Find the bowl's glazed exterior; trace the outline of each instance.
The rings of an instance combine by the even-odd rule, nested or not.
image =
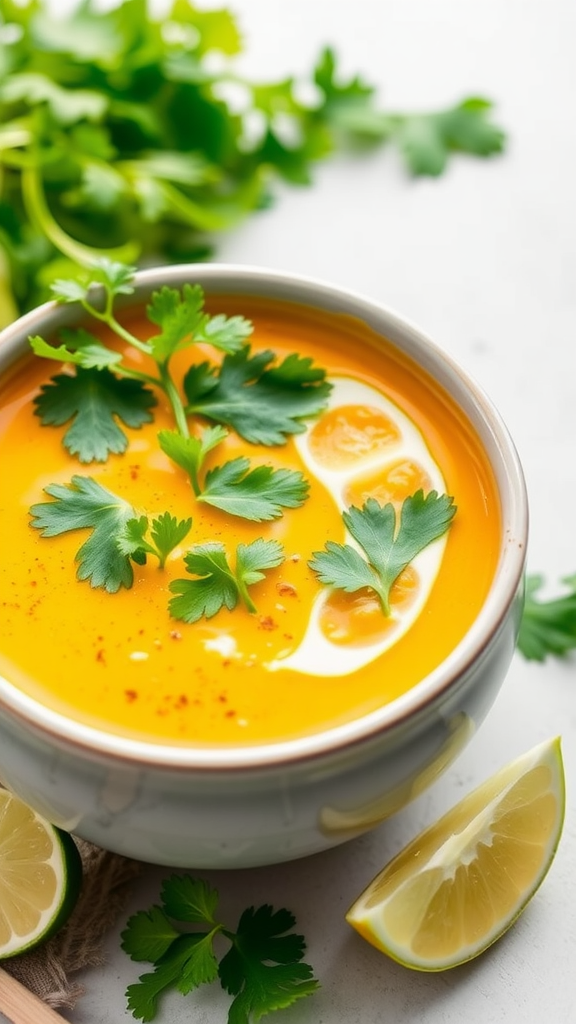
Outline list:
[[[471,421],[485,448],[496,478],[502,510],[502,550],[494,582],[479,617],[447,660],[406,694],[374,713],[314,736],[251,748],[199,749],[133,741],[83,725],[45,708],[0,677],[0,780],[51,821],[107,849],[160,864],[200,868],[252,866],[295,858],[323,850],[378,824],[413,798],[449,765],[484,718],[498,692],[513,655],[521,611],[523,574],[527,536],[527,500],[522,472],[514,446],[494,407],[476,385],[434,344],[399,316],[363,297],[322,283],[256,268],[219,265],[156,268],[138,273],[132,302],[140,304],[163,283],[178,288],[186,281],[199,282],[208,293],[258,294],[357,317],[422,365],[450,394]],[[49,303],[20,319],[0,335],[0,372],[25,353],[31,333],[49,337],[78,316],[76,307]]]

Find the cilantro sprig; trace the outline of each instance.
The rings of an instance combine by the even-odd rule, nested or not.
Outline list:
[[[230,514],[258,522],[277,518],[282,515],[282,508],[296,508],[301,506],[307,497],[310,486],[300,471],[274,468],[268,465],[251,468],[250,460],[244,457],[238,457],[208,471],[201,483],[200,474],[207,454],[215,448],[229,435],[221,425],[204,429],[199,437],[183,437],[175,431],[159,431],[158,438],[160,447],[171,459],[188,473],[197,499]]]
[[[34,504],[30,509],[32,526],[40,531],[43,537],[53,537],[83,529],[91,530],[90,536],[81,546],[76,555],[78,579],[88,581],[94,589],[100,587],[112,594],[122,587],[131,588],[134,576],[131,560],[143,565],[148,553],[154,554],[162,567],[170,552],[186,537],[191,525],[191,519],[179,521],[167,512],[149,521],[148,516],[138,516],[134,508],[126,501],[105,488],[91,477],[74,475],[69,484],[54,484],[46,486],[45,491],[53,500]],[[150,529],[150,541],[145,541],[145,535]]]
[[[304,937],[292,932],[295,922],[293,914],[285,909],[275,910],[269,905],[247,908],[233,931],[218,919],[218,893],[202,879],[173,875],[162,884],[160,904],[131,916],[122,935],[122,948],[134,961],[154,963],[154,970],[143,975],[127,989],[128,1008],[136,1019],[148,1022],[156,1016],[162,994],[175,989],[185,996],[201,985],[218,981],[233,998],[228,1015],[228,1024],[248,1024],[273,1011],[285,1008],[316,991],[318,986],[311,967],[303,961],[305,946]],[[219,961],[215,945],[218,935],[228,943],[228,949]]]
[[[181,291],[165,286],[153,294],[146,310],[148,318],[161,331],[147,340],[135,336],[115,317],[115,298],[132,292],[135,268],[101,257],[95,262],[83,283],[73,280],[57,280],[52,287],[54,298],[63,303],[78,303],[92,318],[107,325],[116,336],[151,359],[156,365],[157,374],[147,373],[130,366],[117,351],[84,329],[65,331],[63,344],[52,349],[40,336],[29,339],[33,350],[37,355],[76,365],[76,378],[60,375],[46,388],[37,403],[37,411],[44,424],[61,424],[74,417],[73,436],[66,435],[65,442],[73,454],[78,453],[81,461],[104,461],[110,453],[125,450],[127,438],[117,425],[112,440],[108,436],[111,432],[111,413],[115,413],[129,426],[140,426],[151,419],[148,409],[156,404],[154,393],[149,390],[151,385],[163,391],[169,400],[179,432],[186,437],[190,432],[181,396],[170,370],[170,361],[176,353],[196,344],[208,341],[216,349],[229,354],[238,351],[252,332],[252,323],[241,317],[209,316],[204,309],[204,291],[199,285],[184,284]],[[89,404],[89,413],[82,415],[83,404]],[[131,408],[137,409],[130,419]],[[95,433],[100,443],[94,441]]]
[[[359,547],[327,541],[324,551],[314,552],[309,564],[322,583],[352,593],[367,587],[377,593],[384,616],[390,614],[390,591],[394,581],[419,552],[446,532],[456,512],[452,497],[431,491],[425,496],[421,489],[404,499],[397,524],[394,506],[390,503],[383,506],[374,498],[368,498],[361,509],[353,506],[342,515],[344,525]]]
[[[265,570],[279,566],[284,560],[284,551],[279,541],[260,538],[248,544],[239,544],[236,549],[235,566],[231,566],[225,547],[218,541],[193,546],[184,559],[188,572],[197,578],[192,580],[183,579],[173,580],[168,587],[175,596],[168,602],[171,615],[188,623],[196,622],[202,617],[211,618],[224,607],[232,611],[241,599],[250,612],[254,613],[257,609],[247,589],[265,578]]]
[[[60,344],[51,345],[38,335],[29,339],[36,356],[70,364],[75,373],[59,373],[43,386],[33,404],[42,424],[60,426],[72,421],[63,435],[63,445],[82,462],[101,461],[125,451],[129,441],[121,425],[137,429],[154,418],[151,411],[157,400],[153,388],[163,391],[172,409],[176,428],[158,431],[158,447],[189,476],[195,500],[252,522],[268,521],[304,504],[310,487],[301,471],[254,464],[244,455],[206,469],[206,457],[228,437],[227,423],[250,440],[271,445],[283,444],[289,435],[305,429],[301,419],[325,408],[330,388],[325,371],[294,353],[277,365],[271,351],[252,355],[246,341],[252,334],[252,324],[241,316],[208,315],[201,286],[185,283],[181,291],[167,286],[152,294],[146,313],[157,332],[144,339],[134,336],[116,317],[115,298],[133,291],[134,268],[102,257],[84,280],[57,281],[53,291],[60,302],[77,304],[129,346],[146,355],[156,372],[138,369],[118,350],[84,328],[63,331]],[[75,475],[69,485],[53,484],[44,489],[52,500],[31,507],[31,525],[48,538],[88,527],[92,532],[76,554],[78,578],[113,593],[134,583],[133,563],[143,565],[150,554],[156,557],[161,568],[191,530],[191,517],[179,520],[168,511],[154,517],[136,510],[90,477]],[[240,599],[252,613],[256,610],[248,589],[285,558],[278,542],[261,538],[237,547],[233,569],[221,544],[195,545],[185,557],[186,569],[195,579],[172,582],[171,615],[188,622],[215,615],[223,607],[232,610]],[[184,393],[198,397],[197,410],[186,406],[171,367],[172,356],[198,344],[210,344],[225,355],[218,370],[205,362],[190,365],[183,384]],[[209,427],[188,421],[197,414],[220,421]],[[268,425],[254,430],[263,415]],[[212,393],[212,404],[201,402]]]
[[[562,579],[568,593],[547,601],[540,600],[536,595],[545,582],[541,575],[531,575],[527,577],[525,602],[518,641],[518,650],[528,660],[544,661],[549,654],[561,657],[576,649],[576,574]]]
[[[112,454],[122,454],[128,446],[128,437],[120,424],[137,429],[154,418],[151,410],[158,402],[152,388],[163,390],[172,408],[176,429],[158,432],[160,448],[189,475],[196,498],[228,513],[258,522],[279,517],[283,508],[298,508],[306,499],[309,487],[301,472],[262,466],[252,468],[249,459],[240,458],[208,471],[202,484],[199,476],[207,455],[228,436],[224,422],[250,441],[267,445],[284,444],[288,435],[304,430],[303,419],[324,409],[331,389],[323,369],[294,353],[277,365],[271,351],[252,355],[246,341],[254,331],[251,322],[240,316],[210,315],[204,309],[204,291],[199,285],[185,283],[181,291],[165,286],[153,293],[147,308],[148,319],[160,330],[145,341],[133,335],[116,319],[115,297],[132,292],[134,269],[102,257],[84,282],[59,280],[52,289],[59,302],[78,303],[90,316],[107,325],[116,336],[150,358],[157,372],[145,372],[130,365],[120,353],[84,328],[63,331],[61,345],[52,346],[37,335],[29,340],[37,356],[72,364],[76,374],[62,373],[43,386],[34,404],[43,425],[60,426],[72,421],[63,436],[64,446],[82,462],[105,461]],[[187,396],[195,398],[197,404],[186,406],[170,367],[173,355],[186,349],[207,342],[225,355],[220,369],[203,362],[190,366],[182,384]],[[197,436],[190,432],[189,416],[199,413],[218,422]]]

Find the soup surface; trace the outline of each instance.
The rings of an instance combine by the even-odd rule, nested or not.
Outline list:
[[[0,438],[3,486],[0,501],[0,571],[3,614],[0,671],[11,682],[36,699],[77,720],[113,732],[155,741],[200,745],[235,745],[277,741],[325,729],[365,714],[395,699],[437,667],[464,635],[483,604],[495,570],[500,539],[500,510],[494,481],[477,436],[456,406],[422,371],[363,325],[347,316],[320,313],[302,306],[240,296],[207,300],[208,311],[244,316],[253,321],[252,351],[272,349],[280,359],[294,352],[313,359],[334,385],[327,409],[281,447],[251,445],[232,432],[207,459],[207,467],[244,455],[254,464],[301,470],[311,485],[307,500],[271,522],[250,522],[196,501],[187,475],[159,449],[157,432],[174,427],[167,401],[159,394],[153,422],[128,431],[129,449],[103,463],[80,464],[61,444],[65,427],[43,427],[34,412],[33,398],[60,366],[28,356],[4,378],[1,391]],[[89,476],[139,509],[193,519],[191,532],[160,569],[155,558],[134,567],[134,585],[111,594],[75,577],[75,556],[89,532],[83,529],[47,538],[31,526],[30,506],[48,500],[44,487],[69,483],[73,475]],[[368,587],[351,594],[322,585],[308,561],[329,542],[349,542],[341,512],[372,497],[399,510],[405,497],[419,489],[452,495],[458,510],[448,532],[414,559],[391,589],[391,616],[385,616]],[[287,558],[250,589],[256,612],[240,604],[189,624],[169,615],[170,581],[186,578],[183,556],[191,545],[217,541],[232,553],[238,543],[248,544],[260,537],[281,541]],[[133,315],[124,321],[141,338],[151,335],[151,324]],[[192,360],[189,349],[174,358],[183,373]],[[145,356],[130,352],[134,365],[146,369]],[[207,345],[197,358],[215,358]]]

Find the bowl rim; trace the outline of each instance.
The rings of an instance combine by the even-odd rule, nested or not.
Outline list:
[[[504,421],[484,390],[455,360],[413,322],[390,307],[358,291],[312,277],[250,264],[201,263],[164,265],[136,271],[133,294],[122,299],[124,309],[142,302],[150,292],[165,284],[174,287],[197,281],[214,294],[243,294],[288,301],[326,311],[359,317],[420,365],[450,394],[481,437],[496,475],[495,461],[500,463],[499,488],[503,520],[502,548],[496,573],[479,615],[453,651],[426,677],[390,703],[348,722],[308,735],[278,741],[232,747],[176,745],[122,735],[74,720],[24,693],[0,675],[0,709],[51,743],[81,752],[84,756],[170,770],[234,771],[286,765],[336,753],[403,727],[462,683],[473,666],[495,641],[522,585],[528,533],[528,504],[525,480],[518,453]],[[22,355],[22,347],[31,332],[55,330],[76,318],[78,305],[49,301],[25,314],[0,332],[0,362],[8,365]],[[444,375],[440,381],[435,373],[440,366]]]

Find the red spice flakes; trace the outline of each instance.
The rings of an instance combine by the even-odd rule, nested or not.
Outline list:
[[[230,710],[226,711],[225,716],[227,718],[231,718],[236,717],[237,712],[233,710]]]
[[[130,476],[132,480],[138,479],[140,468],[140,464],[134,464],[129,466]]]
[[[297,591],[296,587],[291,584],[287,582],[280,582],[276,584],[276,588],[279,595],[283,597],[297,597]]]
[[[188,697],[184,694],[180,694],[176,699],[174,703],[175,708],[180,709],[188,706],[189,700],[188,702]]]
[[[259,616],[259,627],[264,630],[270,631],[277,628],[277,624],[272,617],[268,615],[269,616]]]
[[[126,689],[124,692],[126,699],[130,704],[138,698],[138,692],[133,689]]]
[[[169,633],[169,637],[174,640],[181,640],[182,638],[182,633],[177,630],[171,630]]]
[[[96,661],[104,665],[106,664],[105,650],[103,648],[99,648],[96,653]]]

